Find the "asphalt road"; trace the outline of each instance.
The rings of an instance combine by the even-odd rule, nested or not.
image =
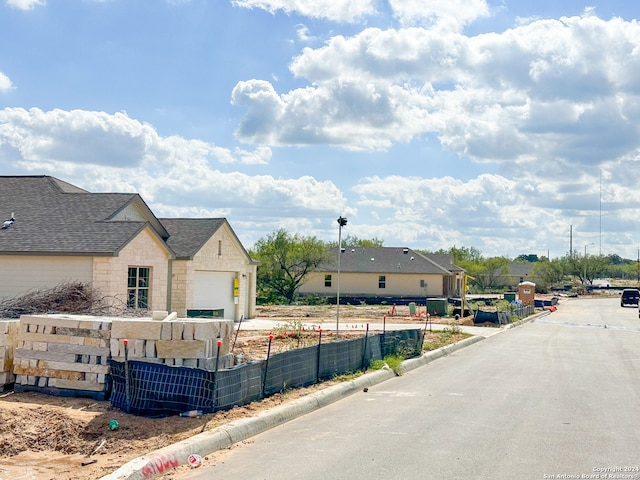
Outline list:
[[[434,362],[273,429],[232,448],[209,456],[205,465],[175,479],[240,479],[245,480],[320,479],[530,479],[559,478],[640,478],[640,322],[637,308],[620,308],[618,298],[591,300],[568,300],[555,313],[487,339]]]

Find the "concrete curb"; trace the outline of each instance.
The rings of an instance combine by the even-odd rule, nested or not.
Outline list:
[[[178,466],[188,464],[188,456],[194,453],[203,457],[282,424],[335,402],[356,392],[395,377],[396,373],[387,367],[364,375],[353,380],[329,387],[311,395],[297,399],[289,404],[276,407],[249,418],[231,422],[216,428],[134,459],[100,480],[149,480]],[[400,375],[450,354],[460,349],[487,339],[483,336],[473,336],[453,344],[424,354],[420,357],[403,361],[399,370]],[[520,321],[512,326],[517,326],[525,321]]]

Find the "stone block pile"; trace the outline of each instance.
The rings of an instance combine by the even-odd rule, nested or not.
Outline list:
[[[71,391],[78,391],[99,398],[107,392],[109,367],[106,362],[110,355],[109,344],[111,333],[111,322],[98,317],[54,315],[25,315],[21,317],[14,358],[15,391],[32,390],[34,386],[46,393],[55,393]]]
[[[234,320],[192,319],[177,319],[175,314],[162,313],[151,318],[112,318],[77,315],[25,315],[15,321],[0,321],[0,386],[5,388],[13,382],[15,391],[36,391],[56,395],[90,396],[97,399],[105,399],[109,393],[109,359],[121,362],[125,360],[125,340],[127,340],[127,359],[172,366],[181,366],[211,370],[233,367],[233,356],[230,352],[234,329]]]
[[[113,320],[112,325],[110,346],[112,358],[116,361],[124,361],[125,348],[124,339],[128,339],[128,359],[175,366],[183,366],[215,371],[217,358],[219,369],[232,367],[233,359],[229,352],[234,326],[233,320],[176,319],[159,321],[149,320],[128,319],[126,320]],[[218,357],[218,341],[221,341],[220,352]]]
[[[4,390],[6,386],[11,385],[14,381],[13,366],[15,342],[19,324],[18,320],[0,320],[0,391]]]

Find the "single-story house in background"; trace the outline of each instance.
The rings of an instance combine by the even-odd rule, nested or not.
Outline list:
[[[92,193],[51,176],[0,176],[0,206],[7,220],[0,230],[0,300],[16,297],[27,292],[50,288],[69,282],[89,283],[110,301],[113,306],[125,305],[129,308],[175,312],[183,318],[199,310],[214,310],[228,319],[251,318],[255,316],[256,278],[257,263],[252,260],[225,218],[157,218],[138,193]]]
[[[338,280],[338,248],[334,247],[329,253],[330,261],[323,264],[310,273],[298,290],[299,294],[334,298],[337,294],[339,280],[339,290],[341,297],[458,297],[462,295],[465,273],[463,269],[453,264],[451,255],[438,255],[422,254],[408,248],[390,247],[343,247],[340,259],[340,274]]]
[[[520,283],[528,281],[535,280],[531,272],[536,263],[525,263],[511,262],[508,266],[508,272],[503,274],[499,275],[497,283],[501,286],[515,291]]]

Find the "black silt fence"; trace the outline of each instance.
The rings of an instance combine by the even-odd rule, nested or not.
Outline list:
[[[263,361],[243,364],[215,372],[194,368],[169,366],[138,361],[128,361],[128,389],[125,372],[125,363],[109,360],[113,385],[110,401],[114,407],[132,414],[149,417],[159,417],[173,415],[192,410],[199,410],[206,414],[247,404],[286,389],[307,386],[335,376],[368,368],[371,361],[381,359],[388,355],[400,355],[407,358],[421,354],[423,335],[422,330],[401,330],[349,340],[326,343],[276,354]]]
[[[317,383],[317,371],[316,367],[317,357],[317,346],[313,346],[284,352],[271,356],[265,363],[266,374],[264,381],[264,392],[265,396],[280,392],[288,388],[297,388],[311,385]]]
[[[129,389],[126,388],[125,363],[109,360],[113,385],[112,395],[110,400],[113,406],[131,414],[150,417],[159,417],[177,414],[192,410],[200,410],[204,413],[210,413],[215,410],[214,393],[214,373],[198,369],[182,367],[174,367],[138,361],[128,361]]]

